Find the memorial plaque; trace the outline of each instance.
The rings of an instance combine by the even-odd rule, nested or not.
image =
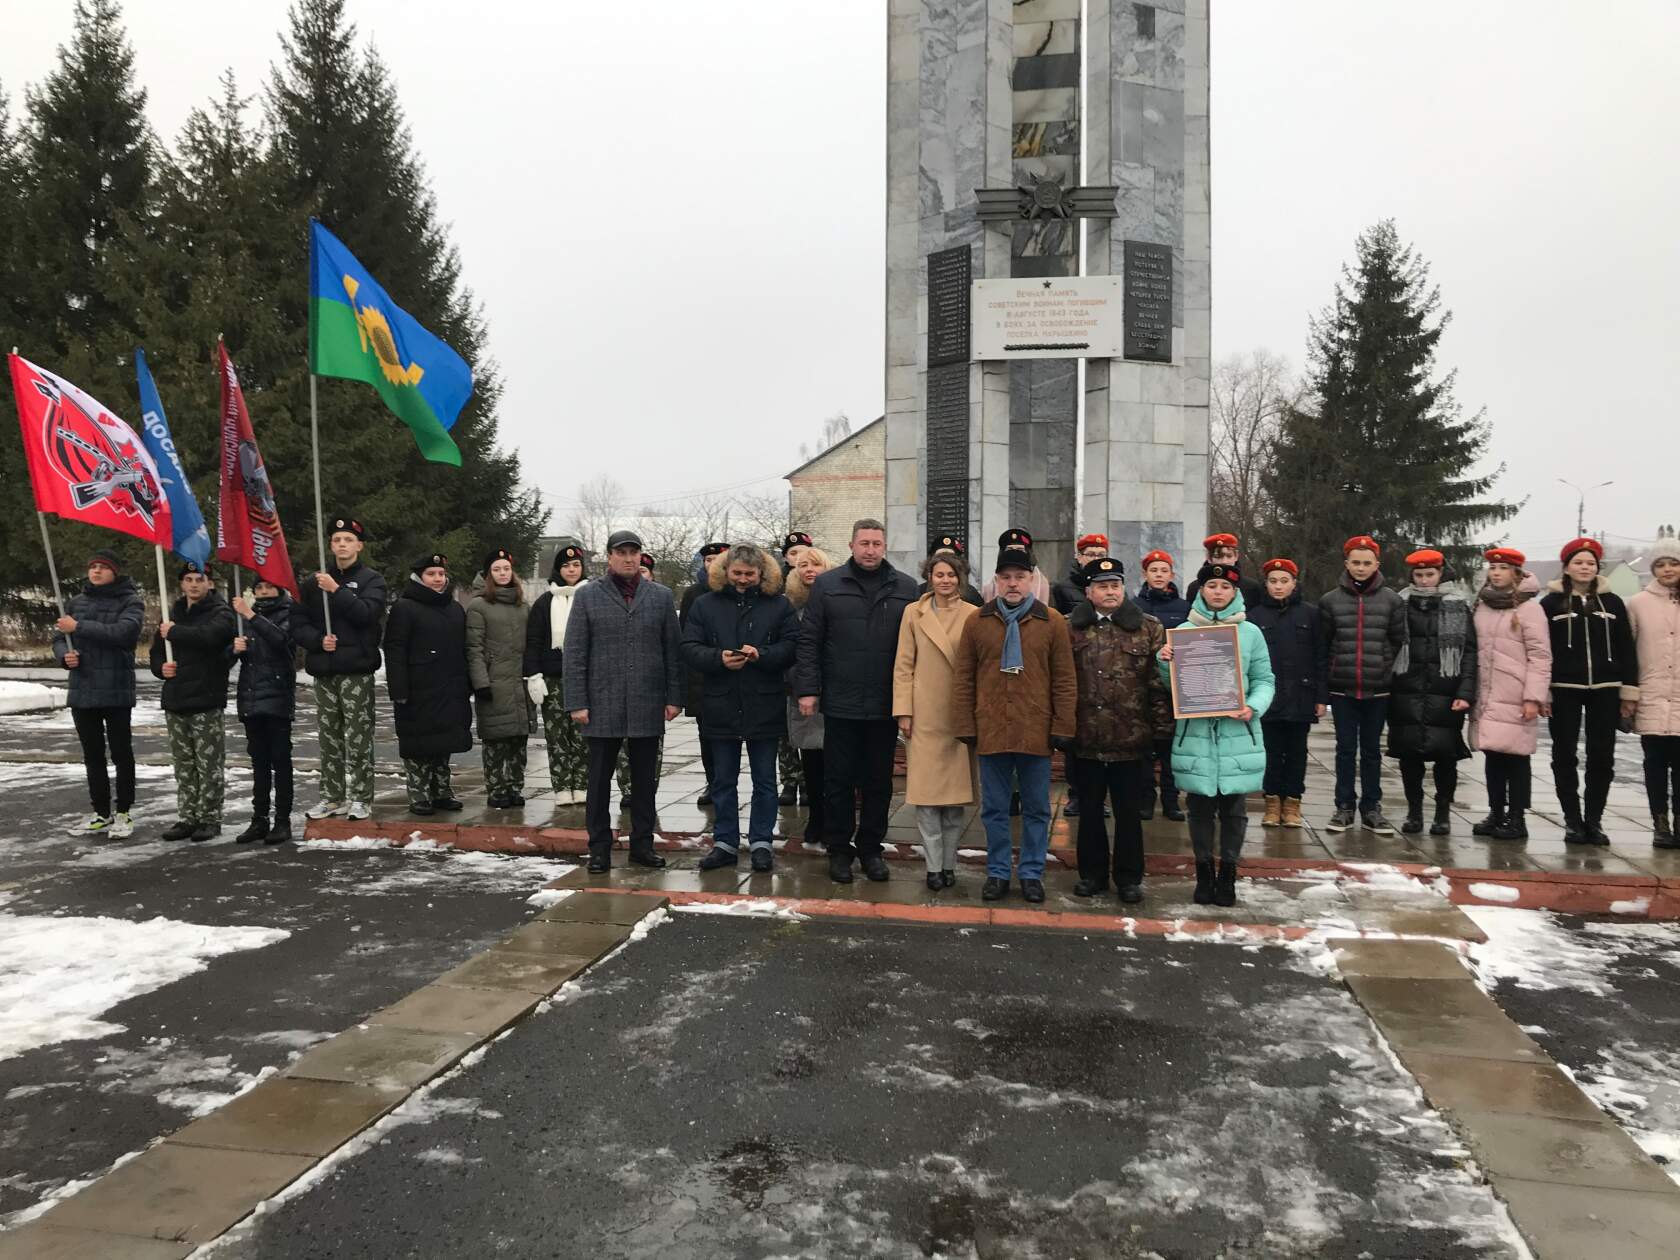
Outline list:
[[[958,362],[966,363],[970,356],[970,314],[971,248],[965,245],[927,255],[927,308],[928,312],[927,363],[929,367]]]
[[[1180,627],[1167,630],[1168,642],[1173,652],[1170,668],[1170,681],[1174,718],[1235,717],[1245,706],[1245,689],[1241,664],[1238,628],[1233,624],[1204,627]]]
[[[931,552],[934,540],[945,533],[967,541],[969,497],[969,485],[967,480],[934,480],[930,478],[927,491],[926,512],[928,547]]]
[[[978,360],[1005,360],[1043,358],[1120,358],[1123,348],[1123,278],[1107,275],[1042,278],[1020,277],[976,281],[973,285],[973,357]]]
[[[1124,359],[1164,363],[1172,362],[1173,292],[1173,257],[1171,246],[1129,241],[1124,241]]]
[[[964,362],[929,369],[926,375],[926,424],[925,463],[927,480],[968,479],[969,436],[970,416],[969,365]]]

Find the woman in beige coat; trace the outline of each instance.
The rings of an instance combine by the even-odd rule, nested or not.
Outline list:
[[[902,617],[894,674],[893,713],[908,744],[907,802],[917,807],[917,820],[927,864],[926,886],[933,891],[954,886],[957,847],[964,821],[964,808],[976,799],[974,751],[953,735],[950,707],[957,650],[965,624],[978,610],[961,597],[967,569],[961,558],[944,551],[930,558],[924,570],[929,589]]]

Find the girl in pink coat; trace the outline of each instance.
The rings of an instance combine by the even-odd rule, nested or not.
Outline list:
[[[1627,600],[1627,612],[1638,656],[1639,687],[1634,699],[1622,701],[1622,717],[1633,721],[1633,728],[1640,736],[1644,758],[1644,771],[1653,824],[1653,846],[1662,849],[1680,849],[1670,818],[1670,784],[1672,780],[1676,804],[1680,806],[1680,540],[1671,529],[1659,535],[1648,553],[1652,579],[1645,589]]]
[[[1552,662],[1548,624],[1536,598],[1540,589],[1537,580],[1523,569],[1525,555],[1511,548],[1496,548],[1486,551],[1487,578],[1479,594],[1474,616],[1478,656],[1477,696],[1470,715],[1471,743],[1485,754],[1490,814],[1473,828],[1474,834],[1496,839],[1522,841],[1528,838],[1524,815],[1531,801],[1531,756],[1536,751],[1541,709],[1549,694]]]

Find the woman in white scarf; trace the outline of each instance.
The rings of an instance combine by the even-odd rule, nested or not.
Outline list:
[[[575,594],[585,582],[585,553],[577,545],[565,545],[555,554],[548,590],[534,601],[528,622],[523,667],[529,698],[541,711],[548,753],[550,782],[557,806],[582,804],[585,799],[587,756],[582,734],[564,706],[562,692],[562,648]]]

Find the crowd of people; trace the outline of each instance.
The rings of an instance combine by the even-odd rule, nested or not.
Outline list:
[[[1303,598],[1294,560],[1269,558],[1251,578],[1230,533],[1204,539],[1206,559],[1182,595],[1171,554],[1149,551],[1135,593],[1102,534],[1081,536],[1067,578],[1053,585],[1037,566],[1031,533],[1015,527],[1000,536],[994,572],[975,590],[961,539],[938,538],[917,578],[891,565],[880,521],[855,522],[844,562],[834,563],[802,532],[787,534],[779,557],[753,544],[703,546],[679,606],[630,529],[607,538],[605,574],[590,580],[582,548],[560,548],[545,591],[529,603],[512,554],[500,548],[483,558],[464,606],[447,555],[419,556],[396,600],[362,556],[366,531],[348,514],[330,520],[331,565],[301,584],[298,600],[265,580],[228,602],[207,568],[188,562],[149,649],[160,679],[180,811],[164,840],[205,841],[221,832],[229,678],[253,769],[252,819],[237,840],[278,844],[293,838],[292,730],[298,670],[311,677],[317,709],[321,794],[307,817],[367,818],[373,794],[376,677],[383,664],[412,815],[458,810],[450,759],[479,745],[489,808],[523,806],[529,732],[540,717],[555,804],[584,804],[591,871],[610,869],[616,811],[628,809],[629,862],[657,868],[655,798],[665,726],[685,710],[697,718],[713,829],[703,869],[737,865],[743,843],[738,787],[744,753],[751,785],[744,841],[753,870],[772,870],[779,808],[806,805],[804,841],[825,847],[833,881],[890,878],[883,854],[900,744],[931,891],[953,888],[967,810],[977,804],[987,846],[983,899],[1043,902],[1055,753],[1069,782],[1064,814],[1077,821],[1078,896],[1143,899],[1143,822],[1155,813],[1189,823],[1199,904],[1233,905],[1252,792],[1264,795],[1263,827],[1301,828],[1309,730],[1329,713],[1335,728],[1334,808],[1327,829],[1394,833],[1382,809],[1383,755],[1397,759],[1405,798],[1404,834],[1424,830],[1427,779],[1435,790],[1430,835],[1449,835],[1460,760],[1483,753],[1490,806],[1475,835],[1524,841],[1540,719],[1549,722],[1555,790],[1569,843],[1600,845],[1619,731],[1639,733],[1656,847],[1676,848],[1669,794],[1680,796],[1680,540],[1661,536],[1651,549],[1651,583],[1624,604],[1601,579],[1601,544],[1581,537],[1562,548],[1563,574],[1543,597],[1520,551],[1488,549],[1483,584],[1470,599],[1451,589],[1443,552],[1425,547],[1406,556],[1409,584],[1391,589],[1372,536],[1348,538],[1338,584],[1314,603]],[[69,703],[83,751],[93,812],[79,831],[129,836],[135,787],[131,724],[144,603],[113,552],[98,550],[55,631],[52,650],[69,675]],[[1173,628],[1233,626],[1240,662],[1241,704],[1222,715],[1173,717]]]

